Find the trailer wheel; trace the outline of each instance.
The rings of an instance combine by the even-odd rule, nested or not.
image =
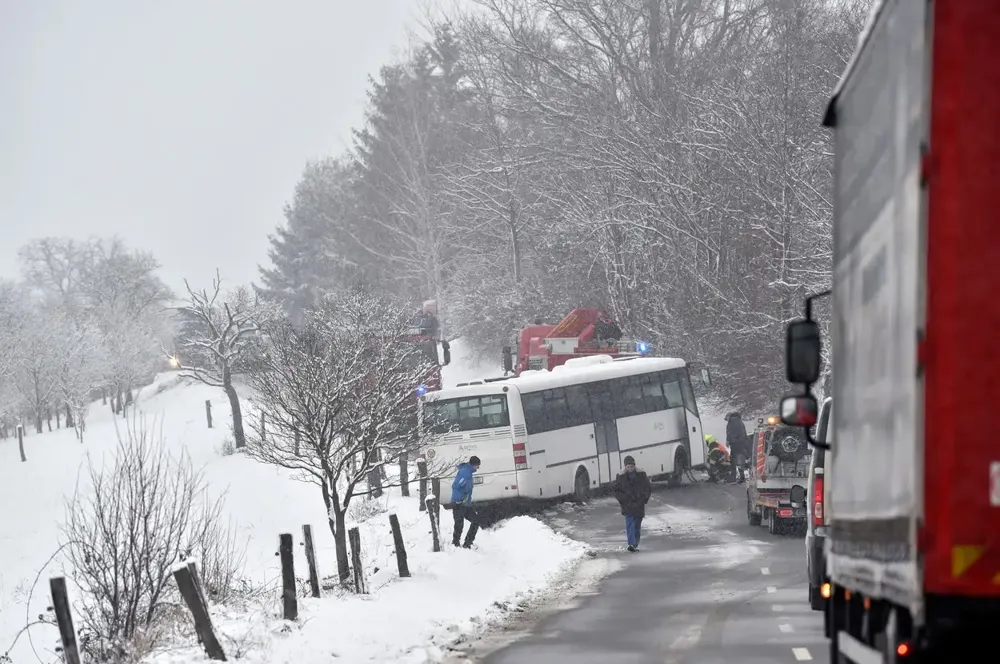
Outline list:
[[[747,496],[747,510],[748,522],[750,526],[760,526],[761,522],[761,513],[753,511],[753,506],[748,491]]]
[[[590,494],[590,485],[589,474],[585,468],[581,467],[576,474],[574,489],[574,500],[579,504],[584,504],[589,500]]]

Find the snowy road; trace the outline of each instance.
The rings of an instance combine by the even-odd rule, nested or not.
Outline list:
[[[803,539],[797,536],[770,536],[765,529],[746,525],[744,487],[693,485],[676,490],[656,491],[650,503],[640,553],[630,554],[617,550],[623,540],[621,518],[609,499],[598,500],[582,509],[556,511],[546,518],[557,529],[598,549],[597,562],[620,566],[591,593],[577,599],[570,608],[546,614],[529,612],[503,634],[470,646],[453,662],[483,662],[491,664],[627,663],[692,664],[828,662],[821,613],[811,611],[806,602]]]

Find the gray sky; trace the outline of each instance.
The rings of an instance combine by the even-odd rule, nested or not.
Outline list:
[[[362,123],[367,79],[406,47],[406,28],[417,30],[421,3],[411,0],[0,0],[0,278],[18,275],[17,248],[33,237],[120,235],[129,245],[153,251],[163,266],[162,277],[176,289],[186,276],[195,285],[207,285],[217,266],[228,282],[256,280],[258,263],[266,264],[267,236],[282,219],[282,212],[306,161],[339,151],[348,145],[350,128]]]

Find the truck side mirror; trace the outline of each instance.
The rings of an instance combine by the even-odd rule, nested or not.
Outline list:
[[[807,319],[800,319],[790,323],[786,330],[786,377],[789,383],[811,385],[818,380],[820,372],[821,356],[821,342],[819,325],[813,320]]]
[[[513,362],[512,351],[510,346],[504,346],[502,350],[502,356],[503,368],[505,372],[513,372]]]
[[[818,417],[818,402],[811,394],[803,396],[791,396],[783,398],[780,405],[780,416],[783,423],[790,426],[809,428],[816,424]]]
[[[442,366],[446,366],[450,364],[451,358],[450,344],[447,340],[442,340],[443,362]]]

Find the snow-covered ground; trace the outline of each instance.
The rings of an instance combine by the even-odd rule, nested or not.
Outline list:
[[[490,621],[539,590],[583,556],[585,547],[560,535],[532,517],[518,517],[479,535],[476,550],[454,550],[446,540],[444,552],[432,553],[428,519],[417,508],[416,499],[390,494],[366,521],[359,517],[370,595],[342,595],[300,600],[300,620],[291,630],[276,618],[280,600],[275,590],[257,611],[246,613],[215,606],[215,620],[226,648],[249,662],[306,664],[315,661],[435,662],[442,646]],[[276,552],[279,533],[293,533],[299,542],[302,524],[312,524],[320,572],[330,574],[335,568],[335,553],[318,488],[290,479],[286,472],[222,451],[228,434],[229,405],[222,391],[179,378],[176,374],[163,374],[136,399],[139,409],[157,421],[172,452],[186,451],[196,466],[201,467],[213,491],[225,494],[227,515],[232,517],[246,543],[246,579],[260,587],[273,586],[280,573]],[[78,443],[69,429],[25,437],[27,463],[20,462],[15,439],[0,443],[0,657],[29,616],[39,615],[49,604],[47,578],[62,573],[56,562],[42,569],[57,547],[65,506],[90,458],[97,464],[110,459],[117,441],[115,427],[123,422],[98,403],[92,407],[85,444]],[[412,578],[398,579],[387,513],[396,512],[403,528]],[[193,640],[190,648],[157,654],[157,663],[200,661],[201,656]],[[32,631],[36,649],[50,653],[58,635],[45,625]],[[24,637],[9,654],[16,664],[36,659]],[[206,428],[204,401],[211,400],[216,428]],[[296,548],[297,576],[305,576],[305,562],[301,547]],[[457,354],[452,371],[475,373]],[[26,599],[37,576],[41,576],[28,608]],[[449,529],[450,514],[443,511],[444,528]]]

